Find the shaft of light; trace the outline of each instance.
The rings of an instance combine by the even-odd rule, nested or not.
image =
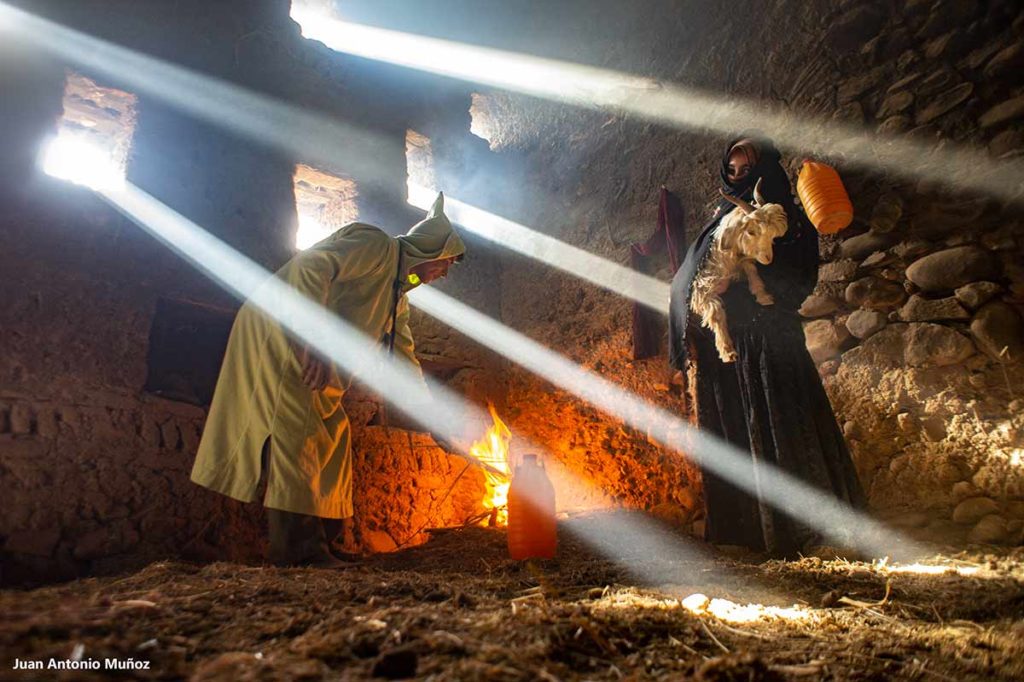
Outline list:
[[[389,157],[404,158],[402,143],[329,117],[312,113],[241,87],[195,72],[85,34],[33,15],[0,2],[0,36],[4,30],[17,34],[20,39],[44,49],[65,62],[112,79],[118,86],[163,102],[191,116],[245,136],[309,163],[338,171],[356,173],[361,180],[392,184],[394,168],[387,168],[378,161],[387,149]]]
[[[870,554],[878,556],[890,554],[896,549],[914,554],[924,553],[898,534],[833,497],[813,488],[773,466],[762,464],[754,471],[749,455],[713,436],[691,427],[679,418],[583,368],[522,334],[438,291],[421,288],[410,293],[410,302],[423,311],[559,387],[579,397],[675,451],[688,456],[697,455],[702,466],[821,533],[826,538],[842,546],[853,544]]]
[[[557,268],[612,292],[630,299],[663,314],[668,315],[669,285],[650,276],[625,267],[549,236],[446,195],[445,212],[451,220],[468,230],[491,241],[550,266]],[[436,195],[436,191],[415,185],[409,185],[409,204],[427,210]]]
[[[372,373],[374,387],[394,405],[427,430],[454,441],[464,436],[452,427],[466,419],[484,420],[484,414],[438,383],[429,381],[430,396],[425,395],[417,374],[401,365],[401,361],[388,359],[376,342],[317,303],[303,296],[256,264],[215,237],[130,183],[126,183],[122,189],[101,191],[102,196],[122,213],[156,237],[232,294],[255,305],[285,329],[352,375]],[[470,461],[492,472],[503,475],[491,466],[476,460]]]
[[[930,145],[903,137],[870,133],[864,128],[806,116],[772,104],[705,92],[697,89],[603,69],[336,20],[311,7],[295,1],[291,15],[301,25],[304,36],[315,39],[340,52],[578,106],[634,115],[676,128],[704,130],[730,135],[755,126],[765,131],[781,147],[808,154],[843,159],[847,165],[883,171],[897,177],[913,180],[921,179],[947,187],[972,191],[1012,201],[1024,199],[1024,160],[994,160],[984,152],[946,142],[941,145]]]
[[[372,366],[374,389],[427,430],[457,441],[461,434],[449,427],[467,418],[482,422],[486,417],[482,411],[439,383],[428,381],[431,399],[425,402],[418,377],[400,361],[391,361],[375,349],[377,344],[315,302],[301,295],[258,265],[198,226],[130,183],[120,188],[104,190],[100,194],[118,210],[238,298],[248,300],[294,335],[345,370],[357,374]],[[612,560],[622,561],[626,556],[646,556],[646,563],[624,562],[635,575],[656,583],[681,562],[705,556],[680,538],[637,514],[627,518],[609,518],[574,529],[581,540]],[[574,477],[553,464],[568,484],[580,490],[592,488],[592,484]],[[465,453],[454,453],[498,476],[505,477],[503,473]],[[544,449],[532,443],[524,443],[530,451],[543,453]],[[555,463],[554,458],[547,454],[548,462]]]

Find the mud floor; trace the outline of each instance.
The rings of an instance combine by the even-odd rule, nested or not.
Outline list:
[[[0,679],[104,679],[281,680],[348,680],[377,678],[437,680],[890,680],[964,680],[1021,679],[1024,674],[1024,550],[942,552],[922,561],[940,574],[901,573],[894,565],[804,559],[794,562],[758,561],[756,557],[729,558],[667,534],[650,542],[630,542],[631,523],[641,517],[622,513],[590,516],[562,523],[559,558],[547,562],[521,563],[506,560],[504,531],[478,528],[437,532],[426,546],[374,557],[344,570],[285,569],[224,563],[204,565],[160,561],[129,575],[82,580],[54,587],[0,593]],[[12,670],[15,657],[21,661],[148,661],[149,670],[90,671]]]

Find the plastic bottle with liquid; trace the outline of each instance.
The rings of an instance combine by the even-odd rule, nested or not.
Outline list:
[[[555,515],[555,499],[554,490],[543,465],[537,455],[525,455],[522,464],[515,468],[508,495],[508,545],[510,557],[515,560],[534,558],[551,558],[555,555],[557,544],[557,529]]]

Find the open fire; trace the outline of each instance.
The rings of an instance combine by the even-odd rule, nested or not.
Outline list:
[[[494,423],[487,430],[483,437],[475,442],[470,449],[470,455],[505,475],[500,475],[491,470],[485,470],[486,495],[483,504],[485,510],[489,511],[485,518],[490,526],[507,526],[507,507],[511,468],[509,459],[511,438],[511,432],[504,422],[500,419],[493,405],[487,404]]]

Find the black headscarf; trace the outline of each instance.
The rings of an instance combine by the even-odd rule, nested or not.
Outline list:
[[[758,131],[746,131],[728,143],[722,159],[720,172],[723,192],[752,202],[754,185],[761,179],[761,192],[767,202],[783,205],[788,217],[788,230],[784,236],[775,240],[773,263],[768,266],[756,265],[769,291],[777,302],[770,308],[759,307],[744,287],[734,286],[727,292],[726,306],[730,324],[750,322],[763,311],[794,313],[813,289],[817,279],[818,251],[817,233],[800,207],[795,204],[787,174],[781,163],[781,154],[771,141]],[[715,230],[721,219],[735,207],[723,198],[716,215],[703,229],[691,245],[683,262],[672,281],[669,328],[669,363],[674,368],[684,370],[687,352],[686,332],[692,283],[709,252]],[[758,153],[757,161],[743,178],[733,182],[728,179],[729,156],[736,144],[745,140],[751,140]]]

